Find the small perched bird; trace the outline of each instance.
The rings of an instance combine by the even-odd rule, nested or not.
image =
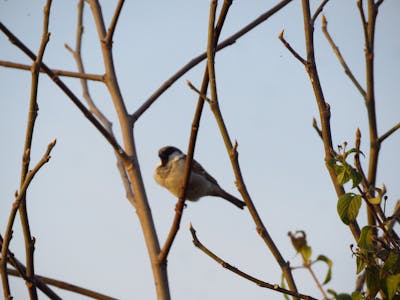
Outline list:
[[[178,198],[181,192],[182,184],[184,178],[184,174],[186,159],[186,155],[182,153],[182,151],[172,146],[167,146],[160,149],[158,154],[161,161],[154,171],[154,178],[157,183],[166,188]],[[215,196],[225,199],[241,209],[245,206],[244,202],[238,199],[221,188],[218,183],[197,161],[193,160],[189,183],[187,189],[186,199],[193,201],[196,201],[200,198],[206,196]]]

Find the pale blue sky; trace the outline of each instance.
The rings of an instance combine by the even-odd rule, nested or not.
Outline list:
[[[289,230],[304,229],[315,254],[324,254],[333,260],[333,278],[328,287],[339,292],[351,292],[354,286],[355,263],[348,245],[355,243],[345,225],[340,222],[336,212],[336,197],[324,165],[322,144],[312,128],[312,117],[318,114],[308,77],[303,67],[287,50],[276,37],[285,28],[285,37],[300,54],[305,54],[301,1],[295,0],[278,14],[218,54],[216,58],[217,83],[222,112],[232,139],[238,140],[241,166],[251,196],[270,233],[285,258],[295,265],[300,263],[286,234]],[[102,137],[50,80],[42,75],[39,88],[39,110],[32,152],[33,163],[39,158],[51,140],[57,138],[51,161],[42,169],[29,189],[28,204],[32,233],[37,239],[35,257],[37,273],[71,282],[122,299],[155,299],[153,280],[141,231],[134,209],[127,200],[116,168],[114,153]],[[182,220],[181,228],[168,260],[171,295],[173,299],[282,299],[281,295],[258,287],[221,268],[193,246],[188,227],[192,221],[201,240],[224,259],[246,272],[271,283],[280,283],[280,269],[257,234],[247,210],[241,211],[219,199],[208,197],[197,203],[189,203]],[[209,1],[126,1],[114,38],[115,63],[122,92],[128,108],[132,112],[170,76],[206,47]],[[180,79],[144,114],[135,127],[136,142],[143,176],[161,244],[167,235],[174,213],[175,198],[153,181],[152,172],[158,161],[157,150],[168,143],[186,150],[197,97],[186,85],[185,79],[199,87],[204,69],[203,62]],[[4,232],[15,190],[18,186],[30,86],[30,73],[0,67],[0,136],[3,141],[0,158],[0,230]],[[367,153],[368,139],[366,113],[362,98],[346,76],[321,32],[318,19],[315,35],[316,57],[325,95],[332,108],[332,130],[335,145],[347,141],[352,145],[356,128],[362,131],[362,150]],[[399,121],[400,67],[399,13],[400,5],[397,0],[385,0],[378,16],[376,36],[376,92],[379,133],[383,133]],[[331,0],[324,10],[330,31],[355,75],[364,86],[364,58],[361,24],[355,1]],[[64,48],[64,42],[73,46],[75,41],[76,1],[53,1],[50,25],[51,39],[43,59],[47,65],[55,69],[76,70],[72,57]],[[228,157],[209,108],[205,106],[195,157],[231,193],[238,195]],[[36,53],[40,42],[44,1],[0,1],[0,20]],[[389,212],[400,195],[398,152],[400,148],[400,134],[396,133],[382,145],[377,184],[386,183],[389,199],[387,207]],[[221,39],[232,34],[279,1],[233,1]],[[82,53],[87,72],[102,74],[103,68],[99,45],[89,9],[86,10]],[[116,135],[120,137],[110,97],[100,83],[89,83],[95,102],[113,122]],[[0,60],[31,63],[23,54],[0,35]],[[296,270],[295,276],[300,291],[320,299],[320,294],[307,273]],[[23,260],[23,241],[18,220],[10,249]],[[27,295],[24,282],[12,279],[11,284],[15,299],[25,299]],[[109,23],[116,1],[103,1],[103,11]],[[64,79],[80,98],[82,96],[78,79]],[[317,265],[316,270],[322,280],[325,274],[324,265]],[[82,299],[82,297],[60,292],[65,299]],[[314,8],[321,1],[311,1]]]

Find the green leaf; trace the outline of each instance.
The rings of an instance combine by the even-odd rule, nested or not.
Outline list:
[[[301,254],[305,262],[309,262],[310,258],[312,254],[312,248],[306,244],[307,245],[304,245],[300,251]]]
[[[346,156],[347,156],[352,153],[355,153],[360,154],[365,157],[364,153],[360,150],[355,148],[354,148],[350,149],[350,150],[346,152]]]
[[[335,300],[352,300],[352,297],[348,294],[340,293],[342,294],[339,294],[335,296]]]
[[[369,294],[372,298],[373,299],[377,293],[379,291],[380,287],[379,270],[375,267],[367,267],[366,270],[366,283],[368,290]]]
[[[363,258],[359,256],[357,256],[356,261],[357,271],[356,269],[356,274],[358,274],[362,271],[364,270],[365,266],[365,262]]]
[[[286,288],[285,284],[285,280],[284,275],[282,272],[281,279],[281,286],[282,288]],[[287,294],[283,294],[285,299],[288,300],[290,300],[289,296]]]
[[[342,185],[346,183],[350,180],[350,178],[347,166],[345,165],[335,165],[335,167],[334,167],[337,178],[339,184]]]
[[[359,240],[358,241],[358,246],[362,249],[369,251],[373,251],[374,249],[374,244],[373,240],[374,236],[374,227],[370,226],[366,226],[362,228]]]
[[[321,261],[326,263],[328,267],[328,270],[323,283],[322,284],[324,285],[328,283],[331,279],[332,267],[333,262],[327,257],[323,255],[319,255],[317,258],[317,261]]]
[[[355,221],[359,211],[361,204],[361,196],[353,193],[347,193],[342,195],[341,195],[338,200],[337,206],[337,210],[342,222],[348,225],[354,221]]]
[[[399,254],[393,251],[391,251],[388,256],[384,264],[383,269],[386,272],[390,274],[393,274],[400,273],[400,258]]]
[[[391,275],[386,278],[386,284],[388,300],[390,300],[393,298],[397,291],[400,291],[400,274],[394,274],[396,275]]]
[[[354,291],[351,295],[352,300],[362,300],[363,298],[363,297],[362,293],[358,291]]]
[[[350,166],[348,167],[352,168],[350,170],[350,176],[353,183],[352,188],[353,188],[357,187],[360,183],[362,179],[362,177],[357,170]]]
[[[378,197],[370,198],[369,197],[368,202],[372,204],[376,205],[380,204],[382,199],[380,195],[376,196]]]

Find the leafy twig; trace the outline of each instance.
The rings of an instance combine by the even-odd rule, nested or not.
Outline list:
[[[269,289],[288,295],[292,296],[298,299],[312,300],[316,300],[316,298],[289,290],[285,289],[281,287],[277,284],[271,284],[264,281],[258,279],[242,271],[228,263],[222,259],[214,253],[201,243],[196,234],[196,231],[190,223],[190,230],[193,240],[193,244],[203,252],[218,263],[223,267],[244,278],[256,284],[261,287]]]

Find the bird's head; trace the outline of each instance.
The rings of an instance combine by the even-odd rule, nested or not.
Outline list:
[[[178,156],[179,157],[181,157],[183,155],[182,151],[175,147],[171,146],[165,146],[159,150],[158,154],[161,160],[161,164],[164,166],[165,165],[174,158]]]

